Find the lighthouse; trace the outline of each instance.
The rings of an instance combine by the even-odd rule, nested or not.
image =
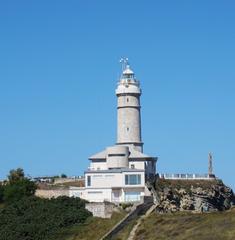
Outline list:
[[[135,147],[133,148],[140,152],[143,152],[143,144],[141,138],[141,119],[140,108],[141,110],[140,102],[141,90],[139,82],[135,77],[134,73],[131,69],[129,64],[125,58],[124,63],[123,71],[122,73],[116,89],[117,103],[117,145],[125,145]]]
[[[147,191],[145,183],[153,177],[155,176],[157,158],[143,153],[143,144],[141,136],[141,109],[140,102],[141,90],[139,81],[136,78],[134,72],[131,68],[128,59],[122,59],[122,71],[115,90],[115,93],[117,97],[117,139],[116,144],[107,147],[102,151],[95,154],[89,157],[90,164],[85,174],[85,186],[82,197],[89,201],[98,202],[107,201],[116,203],[125,202],[137,202],[142,201]]]

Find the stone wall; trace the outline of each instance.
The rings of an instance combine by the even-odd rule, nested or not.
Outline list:
[[[77,178],[79,179],[75,178],[55,178],[54,180],[54,184],[61,184],[68,183],[79,182],[84,181],[84,178]]]
[[[54,197],[55,198],[56,198],[60,196],[69,196],[69,189],[37,189],[35,193],[35,196],[43,198],[49,198],[49,199]]]
[[[112,203],[108,202],[92,202],[90,203],[86,203],[86,204],[85,208],[89,211],[92,212],[93,216],[97,217],[106,218],[111,218],[112,213],[115,207],[116,206]]]

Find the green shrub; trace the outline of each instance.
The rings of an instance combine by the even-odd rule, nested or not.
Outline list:
[[[42,199],[35,197],[25,197],[18,201],[8,205],[0,210],[0,240],[49,240],[53,239],[53,235],[60,231],[64,227],[70,226],[76,223],[82,223],[92,214],[85,209],[85,201],[78,198],[60,197],[56,199]]]
[[[122,208],[124,210],[129,207],[132,207],[134,205],[131,203],[121,203],[120,205]]]
[[[4,186],[3,196],[3,200],[7,203],[11,203],[19,200],[25,197],[28,197],[34,195],[35,192],[37,187],[36,188],[36,184],[28,179],[24,178],[13,182],[10,182]]]

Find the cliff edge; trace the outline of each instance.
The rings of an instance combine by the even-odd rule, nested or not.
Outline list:
[[[220,180],[214,179],[216,180],[173,180],[159,179],[154,182],[154,187],[159,197],[159,203],[157,207],[157,212],[162,213],[182,211],[208,212],[221,211],[228,210],[233,206],[235,202],[235,198],[232,189],[228,187]]]

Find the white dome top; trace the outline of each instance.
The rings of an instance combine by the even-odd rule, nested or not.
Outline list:
[[[134,75],[134,72],[131,70],[129,65],[127,65],[125,70],[123,71],[123,75]]]

